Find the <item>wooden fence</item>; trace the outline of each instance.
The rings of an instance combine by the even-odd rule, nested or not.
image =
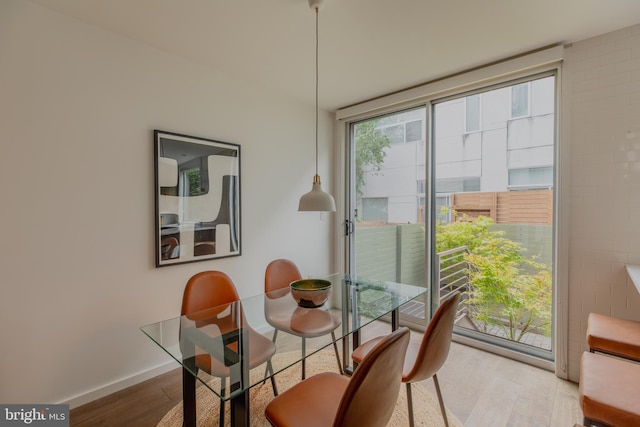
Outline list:
[[[492,218],[495,224],[528,224],[551,225],[553,221],[553,189],[539,190],[494,192],[482,192],[456,193],[451,196],[451,208],[461,214],[465,214],[472,218],[482,215]]]

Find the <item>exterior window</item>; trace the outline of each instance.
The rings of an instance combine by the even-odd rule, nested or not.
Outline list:
[[[418,141],[422,140],[422,130],[423,128],[421,119],[416,121],[406,123],[406,142]]]
[[[480,130],[480,93],[475,95],[467,96],[466,101],[465,132],[469,133],[471,132],[475,132]]]
[[[362,198],[362,221],[383,222],[388,222],[388,199],[383,197],[384,198]]]
[[[529,108],[529,83],[524,83],[519,85],[513,86],[511,92],[511,118],[525,117],[530,115]]]
[[[480,177],[473,177],[471,178],[458,178],[436,179],[436,193],[447,193],[470,192],[475,192],[480,191]]]
[[[436,221],[443,222],[451,222],[451,195],[438,195],[435,197],[436,215]]]
[[[539,167],[535,168],[531,168],[513,169],[509,170],[509,186],[516,186],[526,188],[545,187],[551,187],[553,184],[553,171],[552,167]]]
[[[404,137],[404,125],[396,125],[392,126],[385,127],[380,129],[383,133],[385,135],[389,138],[392,144],[397,144],[405,142]]]

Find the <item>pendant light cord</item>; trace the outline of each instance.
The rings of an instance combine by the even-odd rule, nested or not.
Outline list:
[[[316,165],[316,177],[318,174],[318,131],[319,123],[318,116],[318,99],[319,77],[318,54],[319,48],[319,35],[318,24],[319,8],[317,7],[315,8],[316,16],[316,56],[315,61],[316,69],[315,100],[315,133]]]

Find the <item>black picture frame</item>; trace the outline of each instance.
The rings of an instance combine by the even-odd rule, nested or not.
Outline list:
[[[241,255],[240,162],[240,145],[211,139],[158,130],[154,130],[155,239],[155,265],[159,267]]]

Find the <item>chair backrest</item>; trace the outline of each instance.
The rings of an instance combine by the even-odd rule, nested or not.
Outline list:
[[[233,282],[229,276],[222,272],[218,271],[205,271],[196,274],[190,278],[186,285],[183,295],[181,314],[184,315],[195,313],[215,307],[234,302],[239,300],[239,296]]]
[[[425,332],[413,366],[409,372],[405,372],[403,380],[407,382],[421,381],[433,377],[443,365],[447,358],[449,352],[458,305],[461,297],[461,293],[457,291],[442,302],[430,322]]]
[[[264,287],[265,293],[271,292],[288,287],[291,282],[302,278],[301,274],[294,262],[286,259],[276,259],[268,264],[265,273]]]
[[[352,376],[341,400],[333,426],[353,426],[382,427],[386,426],[394,411],[401,384],[404,357],[410,340],[409,330],[405,327],[401,327],[381,340],[365,357]]]
[[[170,259],[173,252],[175,248],[179,246],[179,243],[176,237],[164,237],[161,241],[161,259],[165,260]]]

